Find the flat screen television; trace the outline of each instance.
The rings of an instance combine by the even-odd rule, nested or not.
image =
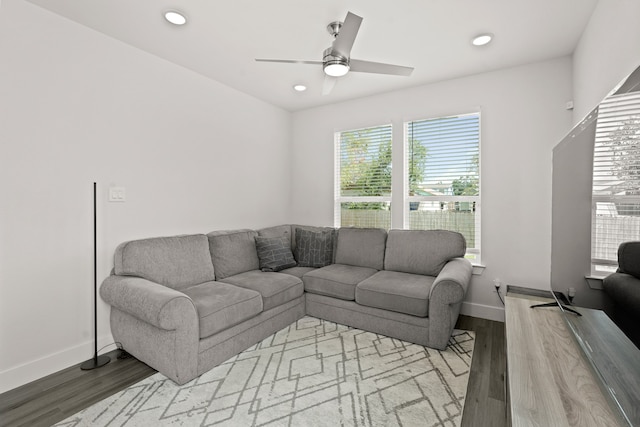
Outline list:
[[[562,139],[553,150],[552,208],[551,290],[558,305],[569,306],[584,315],[580,316],[563,309],[565,321],[590,364],[612,406],[619,411],[622,422],[632,426],[640,426],[640,350],[615,327],[602,310],[610,309],[608,299],[602,289],[602,281],[596,277],[597,272],[592,269],[592,204],[594,164],[594,150],[598,125],[600,109],[600,105],[595,108]],[[612,90],[605,100],[612,96],[640,91],[640,67]]]

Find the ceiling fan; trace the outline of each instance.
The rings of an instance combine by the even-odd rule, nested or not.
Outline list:
[[[390,64],[354,59],[350,57],[352,47],[360,27],[363,18],[348,11],[344,22],[334,21],[327,26],[327,30],[334,38],[332,45],[324,51],[322,61],[289,60],[271,59],[254,59],[259,62],[291,63],[300,64],[322,65],[325,76],[325,82],[323,88],[323,94],[328,94],[336,83],[336,78],[346,75],[349,71],[404,76],[409,76],[415,68]]]

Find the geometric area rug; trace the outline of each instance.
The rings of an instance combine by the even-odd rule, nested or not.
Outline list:
[[[188,383],[180,387],[159,372],[55,425],[58,426],[368,426],[460,426],[475,339],[473,332],[455,330],[446,350],[441,351],[307,316],[267,338]]]

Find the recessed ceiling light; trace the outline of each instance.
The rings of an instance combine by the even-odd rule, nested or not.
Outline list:
[[[186,16],[180,12],[174,10],[170,10],[170,11],[165,12],[165,19],[169,22],[175,25],[184,25],[186,22]]]
[[[481,34],[473,38],[472,43],[473,45],[478,46],[482,46],[487,44],[492,41],[493,35],[494,34],[486,33],[485,34]]]
[[[293,86],[293,88],[295,91],[302,92],[306,90],[308,88],[304,85],[300,84],[297,84]]]

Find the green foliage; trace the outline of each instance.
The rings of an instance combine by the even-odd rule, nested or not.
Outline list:
[[[351,132],[343,133],[341,142],[343,155],[341,162],[341,195],[366,196],[384,196],[391,194],[392,174],[392,143],[390,139],[381,143],[373,153],[376,146],[372,146],[370,137],[371,129]],[[425,165],[427,157],[427,148],[418,142],[410,141],[409,178],[410,194],[414,195],[424,177]],[[389,209],[386,203],[371,202],[346,203],[345,206],[349,209]]]
[[[358,131],[343,133],[341,142],[343,155],[341,159],[341,195],[366,196],[382,196],[391,194],[391,186],[392,174],[391,170],[392,156],[391,140],[382,141],[377,147],[371,142],[376,140],[376,137],[371,135],[374,129],[367,129]],[[349,209],[371,209],[378,210],[388,208],[386,203],[374,202],[359,203],[347,203],[343,206]]]
[[[477,177],[465,176],[467,177],[461,177],[457,179],[452,182],[452,190],[454,195],[459,196],[473,196],[478,195],[478,181]]]
[[[460,177],[452,182],[452,191],[455,196],[474,196],[479,195],[479,183],[478,179],[479,173],[479,155],[477,154],[472,157],[468,170],[470,175]]]
[[[428,152],[427,147],[412,138],[409,142],[409,195],[416,195],[419,185],[423,180]]]
[[[640,189],[637,187],[640,182],[640,163],[639,159],[640,135],[640,117],[635,116],[628,119],[620,126],[609,134],[609,139],[607,144],[612,151],[613,158],[612,159],[614,174],[621,182],[618,186],[617,192],[623,192],[627,195],[640,195]]]
[[[359,210],[389,210],[389,205],[384,202],[349,202],[341,204],[344,209]]]

